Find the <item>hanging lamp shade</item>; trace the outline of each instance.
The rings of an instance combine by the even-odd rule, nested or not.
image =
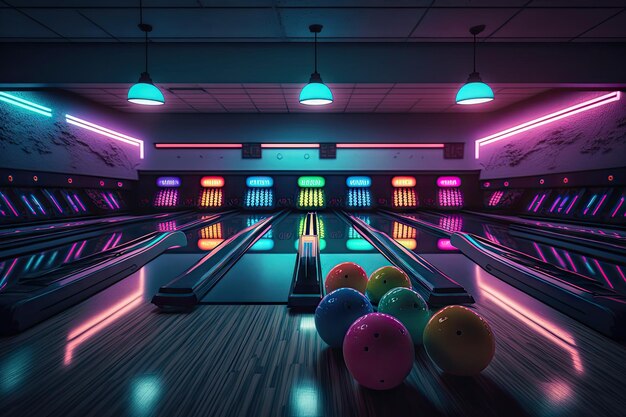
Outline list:
[[[309,82],[300,92],[299,101],[302,105],[317,106],[331,104],[333,101],[333,94],[329,87],[323,83],[320,75],[317,70],[317,36],[322,30],[323,26],[319,24],[314,24],[309,26],[310,32],[314,34],[314,56],[315,62],[314,71],[311,75]]]
[[[332,92],[329,87],[324,84],[319,74],[316,72],[312,74],[308,84],[300,91],[299,102],[304,105],[316,106],[329,104],[333,102],[333,97]]]
[[[166,102],[161,91],[155,86],[147,72],[143,72],[138,82],[131,87],[128,92],[127,100],[132,103],[136,104],[153,106],[162,105]]]
[[[478,73],[472,73],[469,78],[466,84],[461,87],[457,93],[456,98],[456,103],[463,105],[470,105],[483,103],[491,101],[494,99],[494,93],[490,86],[483,82],[482,81]]]
[[[479,25],[470,28],[470,33],[473,37],[473,71],[469,76],[467,82],[458,90],[456,97],[456,103],[463,105],[471,105],[483,103],[491,101],[494,99],[494,93],[490,86],[483,82],[479,74],[476,70],[476,37],[485,29],[485,25]]]

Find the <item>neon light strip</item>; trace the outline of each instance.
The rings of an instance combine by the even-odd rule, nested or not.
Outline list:
[[[598,268],[602,276],[612,290],[613,289],[615,288],[608,278],[606,274],[599,263],[597,259],[593,259],[594,262]]]
[[[5,287],[8,282],[8,278],[18,260],[18,258],[15,258],[5,274],[4,275],[1,282],[0,283],[0,291]]]
[[[115,209],[111,202],[109,200],[104,192],[101,194],[104,200],[107,204],[111,210],[113,210]]]
[[[120,233],[118,237],[115,241],[111,246],[110,249],[111,249],[117,246],[119,243],[123,235],[124,234],[120,232]]]
[[[52,117],[52,111],[51,109],[37,104],[20,98],[4,92],[0,92],[0,100],[5,102],[28,110],[48,117]]]
[[[616,268],[619,274],[623,280],[625,283],[626,281],[626,277],[624,273],[621,269],[619,265],[616,265]]]
[[[555,257],[561,266],[562,268],[567,269],[567,268],[563,260],[558,253],[554,247],[551,247],[552,252]]]
[[[64,194],[64,195],[66,199],[70,204],[70,205],[75,212],[78,213],[79,213],[80,210],[78,208],[69,194],[65,193]]]
[[[579,195],[576,195],[567,209],[565,214],[569,214],[570,211],[579,197]]]
[[[410,148],[433,149],[444,148],[444,144],[412,144],[404,143],[406,144],[396,143],[373,144],[365,143],[343,143],[339,144],[335,144],[337,148],[361,148],[366,149],[371,148],[378,149],[401,148]]]
[[[621,207],[624,201],[624,196],[622,196],[617,206],[613,212],[611,216],[611,218],[614,218],[617,213]]]
[[[533,242],[533,245],[536,250],[538,253],[540,257],[543,262],[547,263],[547,261],[545,257],[540,248],[536,242]]]
[[[578,272],[576,267],[571,257],[567,251],[564,251],[564,254],[566,258],[571,266],[573,271],[576,272]]]
[[[530,211],[535,203],[539,196],[539,194],[536,194],[534,198],[528,207],[527,211]]]
[[[263,143],[262,145],[261,143],[261,148],[277,148],[281,149],[286,148],[284,149],[291,148],[319,148],[321,144],[311,143],[299,144],[293,143],[275,144],[271,144]]]
[[[5,193],[0,192],[0,195],[5,203],[10,209],[14,215],[14,216],[19,217],[19,216],[15,209],[12,205],[9,200],[4,194]]]
[[[22,195],[21,198],[22,200],[28,208],[32,214],[36,216],[37,214],[33,208],[28,201],[26,197],[27,196]]]
[[[238,148],[242,148],[242,144],[238,144],[230,143],[232,144],[222,143],[167,143],[155,143],[155,148],[160,149],[182,149],[187,148],[191,149],[200,148],[210,148],[221,149]]]
[[[59,204],[55,198],[49,191],[44,189],[44,192],[54,204],[57,209],[60,212],[58,213],[63,213],[63,211]]]
[[[31,194],[31,198],[40,211],[43,215],[46,215],[46,211],[37,199],[33,194]]]
[[[561,200],[561,196],[558,196],[555,200],[549,211],[551,214],[560,200]]]
[[[597,195],[593,195],[591,199],[589,201],[583,213],[584,215],[588,215],[587,214],[591,206],[597,197]]]
[[[70,115],[66,113],[66,122],[71,124],[100,134],[119,141],[139,147],[140,155],[140,159],[144,159],[144,143],[143,141],[120,133]]]
[[[595,216],[599,209],[601,207],[607,196],[607,194],[604,194],[601,199],[600,201],[594,210],[592,214],[592,216]]]
[[[74,258],[74,259],[78,259],[87,242],[86,240],[84,241],[83,241],[81,245],[75,253]]]
[[[63,262],[64,264],[68,262],[76,247],[77,243],[78,242],[74,242],[67,255]]]
[[[594,270],[593,270],[586,257],[584,256],[582,256],[582,258],[586,267],[589,272],[595,276],[596,274]]]
[[[337,143],[335,148],[352,149],[385,149],[406,148],[429,149],[441,149],[446,146],[442,143],[426,143],[422,144],[406,143]],[[239,143],[155,143],[155,148],[160,149],[199,149],[203,148],[216,149],[235,149],[242,148],[243,145]],[[298,144],[292,143],[274,144],[262,143],[261,148],[319,148],[321,144],[315,143],[306,143]]]
[[[533,211],[533,212],[537,212],[538,208],[541,207],[542,204],[546,196],[546,194],[544,194],[538,202]]]
[[[33,266],[33,271],[38,269],[38,268],[41,263],[41,262],[45,257],[45,253],[42,253]]]
[[[559,214],[567,202],[569,198],[569,196],[565,196],[561,202],[557,211]]]
[[[114,197],[112,193],[109,192],[108,195],[111,201],[115,206],[118,210],[120,207],[118,203]]]
[[[482,138],[475,141],[475,159],[479,158],[480,147],[535,128],[576,114],[585,111],[616,101],[620,100],[621,94],[618,90],[607,94],[578,104],[550,114],[521,124],[494,134]]]
[[[87,211],[85,207],[82,203],[77,194],[74,194],[74,197],[76,201],[84,212],[86,212]]]
[[[103,252],[109,249],[109,247],[111,244],[117,233],[113,233],[103,248],[101,252]]]

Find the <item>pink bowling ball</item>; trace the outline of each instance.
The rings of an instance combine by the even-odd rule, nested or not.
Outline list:
[[[415,355],[413,342],[408,331],[402,323],[393,317],[385,314],[377,313],[371,313],[357,319],[348,330],[343,343],[343,353],[345,362],[349,371],[359,384],[371,389],[380,390],[390,389],[400,385],[411,371]]]

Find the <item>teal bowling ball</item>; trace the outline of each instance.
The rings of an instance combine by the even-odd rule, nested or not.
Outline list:
[[[415,345],[421,345],[423,342],[423,331],[428,322],[430,315],[427,304],[420,294],[408,288],[402,287],[398,287],[387,292],[381,299],[378,305],[378,312],[387,314],[399,320],[408,330]]]

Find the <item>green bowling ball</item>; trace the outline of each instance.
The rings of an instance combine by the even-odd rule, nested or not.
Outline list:
[[[378,304],[383,295],[387,293],[390,290],[399,287],[411,288],[411,284],[409,278],[405,272],[393,266],[385,266],[378,269],[372,273],[368,281],[366,289],[366,294],[367,296],[373,304]]]
[[[408,330],[415,345],[421,345],[423,342],[423,335],[424,329],[430,317],[430,315],[427,304],[423,298],[416,292],[411,289],[403,287],[398,287],[387,292],[380,300],[378,306],[378,312],[390,315],[399,320]]]

